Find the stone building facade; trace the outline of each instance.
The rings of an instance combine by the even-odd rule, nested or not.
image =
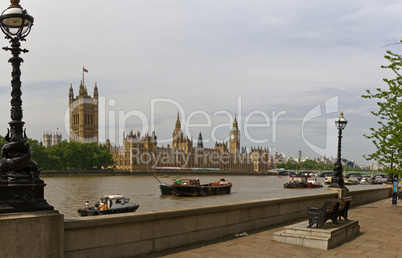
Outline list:
[[[48,132],[44,132],[43,135],[43,146],[46,147],[50,147],[59,143],[62,141],[62,136],[61,132],[54,132],[56,133]]]
[[[79,93],[75,98],[72,86],[70,84],[69,95],[69,135],[70,141],[89,142],[94,142],[98,144],[98,88],[96,82],[94,87],[93,98],[89,95],[86,87],[81,83],[79,89]]]
[[[201,170],[249,172],[263,172],[274,168],[273,158],[267,148],[258,148],[252,147],[250,152],[246,152],[244,148],[240,150],[240,132],[236,118],[229,133],[229,145],[225,142],[216,142],[214,148],[203,148],[202,133],[199,134],[196,146],[193,145],[193,140],[185,136],[182,131],[179,117],[178,115],[172,135],[172,144],[165,147],[158,147],[155,132],[141,136],[140,132],[134,133],[132,131],[126,135],[123,133],[123,147],[111,146],[108,139],[106,144],[110,151],[116,164],[116,170],[134,171],[182,170]]]

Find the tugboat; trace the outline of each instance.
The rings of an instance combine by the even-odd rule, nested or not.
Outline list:
[[[125,197],[120,194],[113,194],[109,195],[105,195],[102,199],[101,197],[98,204],[97,202],[97,207],[89,207],[88,202],[86,204],[84,208],[79,208],[77,211],[80,216],[91,216],[107,214],[134,212],[139,208],[139,205],[134,203],[130,202],[130,198]]]

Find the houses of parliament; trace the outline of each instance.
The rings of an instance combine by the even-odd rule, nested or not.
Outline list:
[[[229,142],[216,142],[214,148],[204,148],[202,136],[200,132],[196,143],[191,139],[183,134],[179,115],[178,113],[172,134],[172,142],[165,147],[157,147],[157,136],[154,132],[141,135],[138,130],[135,134],[132,130],[128,133],[123,133],[123,146],[111,146],[110,141],[106,139],[106,145],[109,149],[115,162],[115,170],[135,172],[140,171],[171,170],[193,170],[245,172],[264,172],[274,168],[274,158],[270,153],[267,148],[252,147],[248,153],[245,148],[241,148],[240,143],[240,133],[236,116],[229,134]],[[94,89],[93,98],[89,96],[86,88],[81,82],[78,96],[74,98],[73,87],[70,85],[69,95],[70,113],[70,141],[90,141],[98,143],[98,89],[96,83]]]

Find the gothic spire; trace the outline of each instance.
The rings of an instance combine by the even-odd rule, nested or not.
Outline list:
[[[181,127],[180,119],[179,115],[179,111],[177,114],[176,126],[175,124],[176,129],[180,129]]]

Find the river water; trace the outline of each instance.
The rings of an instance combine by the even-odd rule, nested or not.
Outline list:
[[[140,205],[138,212],[173,209],[231,203],[264,199],[322,193],[327,186],[323,188],[311,189],[284,189],[283,184],[288,181],[287,177],[269,176],[244,176],[228,175],[224,178],[233,183],[231,194],[210,196],[204,197],[185,197],[163,196],[161,195],[158,181],[152,176],[82,176],[60,177],[41,177],[47,185],[45,188],[45,199],[68,219],[78,218],[77,209],[84,207],[84,202],[88,200],[92,205],[106,194],[121,194],[132,199],[130,200]],[[172,175],[167,178],[159,178],[159,180],[165,183],[172,183],[174,179],[185,178],[199,178],[202,184],[216,181],[223,176],[208,176],[204,175],[194,176],[176,176]],[[352,185],[347,187],[351,190],[365,189],[369,188],[382,187],[382,185]],[[324,185],[324,178],[319,177],[318,181]]]

